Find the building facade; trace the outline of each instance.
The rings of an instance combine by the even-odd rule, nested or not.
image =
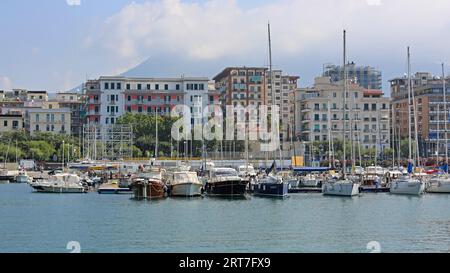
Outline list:
[[[104,125],[115,124],[118,118],[127,112],[134,113],[144,113],[152,115],[156,114],[161,115],[170,115],[173,108],[178,105],[185,105],[191,109],[192,116],[198,117],[206,106],[219,103],[219,94],[209,88],[210,84],[208,78],[191,77],[169,78],[140,78],[118,77],[101,77],[97,80],[86,82],[87,110],[87,123]]]
[[[449,138],[449,134],[445,135],[445,123],[450,130],[449,119],[445,117],[449,115],[450,85],[450,78],[445,78],[446,86],[446,91],[447,109],[444,105],[443,82],[442,77],[438,77],[426,72],[420,72],[413,75],[411,80],[412,84],[411,89],[414,95],[414,108],[411,107],[411,122],[412,138],[415,138],[415,122],[414,117],[417,116],[417,129],[420,153],[421,156],[429,157],[435,155],[438,149],[440,154],[445,155],[445,138]],[[397,137],[407,138],[409,134],[408,121],[408,85],[408,78],[404,76],[390,80],[392,104],[394,111],[392,119],[395,125],[394,127],[397,133]],[[416,115],[412,114],[415,108]]]
[[[6,114],[0,114],[0,133],[7,132],[18,131],[22,131],[25,129],[23,115],[20,113],[8,113]]]
[[[299,77],[295,76],[284,75],[282,70],[273,70],[273,77],[270,76],[270,72],[267,68],[261,67],[227,67],[213,78],[216,85],[216,89],[221,95],[222,106],[231,105],[235,106],[240,105],[244,107],[250,106],[254,106],[258,108],[262,105],[267,105],[270,111],[271,105],[276,104],[280,109],[280,117],[281,123],[280,132],[282,140],[287,141],[291,133],[295,131],[293,127],[295,117],[294,106],[294,96]],[[275,95],[275,101],[272,100],[272,90]],[[287,149],[290,147],[283,147]]]
[[[342,140],[343,134],[344,113],[343,109],[343,82],[334,82],[328,77],[317,77],[313,88],[298,88],[296,96],[296,104],[297,136],[305,143],[310,143],[322,141],[329,141],[331,135],[331,140]],[[390,107],[390,98],[384,97],[381,90],[366,89],[356,84],[349,83],[347,91],[346,108],[346,121],[345,133],[347,141],[352,139],[358,143],[364,148],[377,148],[379,152],[390,146],[390,123],[389,119]]]
[[[71,110],[68,108],[48,108],[44,107],[42,108],[31,108],[27,110],[25,121],[25,126],[27,130],[32,135],[38,132],[41,132],[59,134],[70,135],[71,121]]]
[[[358,84],[364,88],[369,89],[375,89],[382,90],[382,75],[381,71],[374,68],[370,66],[357,66],[354,62],[350,62],[347,66],[348,79],[349,79]],[[330,77],[333,82],[338,82],[344,80],[344,75],[343,66],[333,65],[328,64],[324,66],[324,71],[322,76]]]

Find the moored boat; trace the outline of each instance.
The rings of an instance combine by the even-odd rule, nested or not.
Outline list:
[[[174,172],[169,179],[169,184],[170,192],[171,196],[179,196],[188,197],[199,196],[202,194],[203,184],[199,180],[195,172],[182,171],[178,172]]]
[[[45,193],[87,193],[87,188],[81,184],[80,179],[77,175],[74,174],[64,173],[62,174],[57,174],[49,178],[34,182],[31,182],[30,185],[36,192]]]
[[[287,197],[288,195],[289,187],[289,183],[285,182],[284,181],[282,177],[278,176],[271,175],[267,175],[267,176],[259,180],[254,186],[253,190],[253,194],[257,196],[278,197]]]
[[[243,179],[239,177],[237,171],[231,168],[214,168],[210,173],[210,178],[206,185],[206,191],[208,195],[225,196],[244,196],[246,192],[248,181]]]
[[[360,184],[351,181],[346,179],[342,179],[344,180],[332,181],[328,181],[324,183],[322,187],[322,191],[323,195],[344,196],[350,197],[359,195],[359,190]]]
[[[132,183],[133,195],[134,199],[156,199],[165,197],[166,190],[166,186],[163,181],[162,176],[164,170],[160,168],[151,168],[153,169],[143,171],[138,174],[136,178],[134,178]]]
[[[394,194],[413,195],[420,195],[424,193],[425,189],[425,183],[424,183],[418,179],[408,176],[403,176],[393,181],[390,186],[390,193]]]

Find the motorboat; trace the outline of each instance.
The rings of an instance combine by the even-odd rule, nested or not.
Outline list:
[[[238,166],[237,170],[238,172],[239,177],[244,178],[254,178],[258,175],[257,174],[253,166],[254,165],[248,164],[246,165],[242,165]]]
[[[143,170],[137,174],[135,178],[132,179],[132,184],[133,194],[135,199],[156,199],[165,197],[165,194],[167,190],[166,186],[163,181],[163,174],[165,170],[158,167],[154,167],[147,170]]]
[[[36,190],[35,191],[43,193],[85,193],[88,191],[87,187],[82,184],[78,175],[74,174],[66,173],[61,174],[57,174],[52,176],[48,179],[43,179],[35,181],[30,183],[31,187]]]
[[[215,168],[210,171],[210,177],[206,184],[206,191],[208,195],[227,196],[245,196],[247,186],[249,182],[247,180],[243,180],[238,174],[236,170],[232,168]]]
[[[18,183],[27,183],[31,181],[33,179],[29,176],[28,176],[27,172],[23,170],[21,170],[15,178],[15,182]]]
[[[170,191],[171,196],[179,196],[188,197],[199,196],[202,194],[203,184],[200,182],[196,172],[182,171],[178,171],[180,172],[175,172],[169,176],[168,180],[168,184]]]

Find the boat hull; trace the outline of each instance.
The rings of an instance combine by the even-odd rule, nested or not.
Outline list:
[[[198,183],[182,183],[178,184],[172,185],[171,190],[171,195],[173,196],[186,197],[201,196],[202,192],[203,185]]]
[[[336,196],[345,196],[350,197],[359,195],[359,187],[360,185],[356,183],[346,182],[325,182],[322,187],[322,191],[323,195]]]
[[[431,193],[450,193],[450,181],[443,181],[441,182],[431,183],[429,187],[427,188],[426,192]]]
[[[86,193],[86,190],[83,188],[78,188],[53,186],[49,186],[35,185],[36,186],[31,186],[37,191],[35,192],[46,193]]]
[[[206,191],[209,195],[226,196],[244,196],[246,192],[248,181],[234,180],[230,181],[224,181],[211,183],[207,183],[206,187]]]
[[[18,183],[27,183],[31,180],[30,177],[26,176],[21,175],[17,176],[16,175],[15,182]]]
[[[402,181],[396,182],[394,181],[390,187],[390,192],[391,194],[412,195],[419,195],[423,194],[425,190],[425,186],[424,183],[418,181],[416,182],[412,182]]]
[[[156,199],[165,197],[165,185],[161,182],[145,182],[143,183],[136,183],[133,187],[133,197],[136,199]]]
[[[256,196],[279,197],[286,197],[288,196],[289,188],[289,183],[260,183],[254,185],[253,194]]]

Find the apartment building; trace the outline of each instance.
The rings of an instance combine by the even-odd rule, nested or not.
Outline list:
[[[192,118],[191,123],[197,122],[201,123],[201,114],[203,110],[208,104],[219,104],[219,94],[210,88],[209,78],[193,77],[167,78],[142,78],[120,77],[101,77],[97,80],[89,81],[86,84],[87,108],[87,123],[106,125],[116,123],[118,118],[127,112],[134,113],[140,113],[164,115],[170,115],[172,109],[177,105],[185,105],[191,109]]]
[[[71,113],[71,126],[70,131],[72,136],[78,137],[82,135],[82,130],[84,122],[86,118],[85,109],[85,96],[79,93],[73,92],[62,92],[57,94],[56,93],[56,97],[55,101],[59,104],[59,108],[65,108],[70,109]]]
[[[342,82],[334,82],[328,77],[319,77],[315,79],[314,87],[310,88],[299,88],[296,92],[296,114],[297,120],[296,133],[301,140],[307,143],[318,141],[328,141],[331,135],[332,140],[342,140],[344,115],[343,106],[343,96],[344,94]],[[382,90],[366,89],[360,86],[356,82],[349,81],[347,92],[346,105],[346,137],[349,141],[351,136],[353,140],[358,141],[363,148],[372,148],[376,147],[379,151],[390,146],[390,124],[389,120],[390,106],[390,98],[384,96]]]
[[[71,126],[71,110],[68,108],[59,108],[57,105],[55,108],[54,104],[48,104],[53,106],[51,108],[47,106],[39,108],[31,108],[26,110],[25,127],[30,133],[32,135],[38,132],[43,132],[59,134],[64,134],[69,135]]]
[[[294,131],[293,127],[295,115],[294,114],[294,97],[295,91],[299,77],[284,75],[282,70],[273,70],[273,86],[272,83],[272,78],[268,69],[263,67],[227,67],[213,78],[216,83],[216,90],[220,92],[223,106],[228,105],[240,105],[245,107],[251,105],[257,107],[263,105],[267,105],[270,110],[273,103],[280,107],[280,114],[281,126],[280,133],[283,140],[287,140],[290,135],[290,132]],[[275,100],[272,102],[272,89],[275,95]]]
[[[449,139],[450,134],[445,135],[445,122],[450,130],[449,120],[446,118],[449,114],[450,86],[450,78],[446,76],[446,96],[447,106],[445,109],[443,90],[443,82],[442,77],[434,76],[430,73],[426,72],[418,72],[412,76],[411,80],[412,84],[411,89],[414,95],[415,107],[411,109],[411,114],[415,108],[417,118],[417,128],[420,154],[427,157],[435,155],[437,149],[441,155],[445,155],[445,138]],[[390,80],[392,104],[394,111],[394,115],[392,119],[395,125],[394,127],[397,133],[397,137],[407,138],[409,134],[408,121],[408,82],[408,78],[404,76]],[[411,127],[414,133],[415,127],[414,115],[412,114],[411,119],[412,122]],[[413,139],[415,134],[412,133]],[[439,149],[437,148],[439,142]]]
[[[381,71],[370,66],[358,66],[353,62],[349,62],[346,67],[347,71],[348,78],[364,88],[369,89],[382,89],[382,75]],[[343,66],[337,65],[328,64],[324,66],[323,76],[331,78],[332,82],[338,82],[344,80],[344,71]]]
[[[9,112],[11,113],[0,114],[0,133],[6,132],[17,131],[23,131],[24,129],[24,124],[23,115],[20,113]]]

